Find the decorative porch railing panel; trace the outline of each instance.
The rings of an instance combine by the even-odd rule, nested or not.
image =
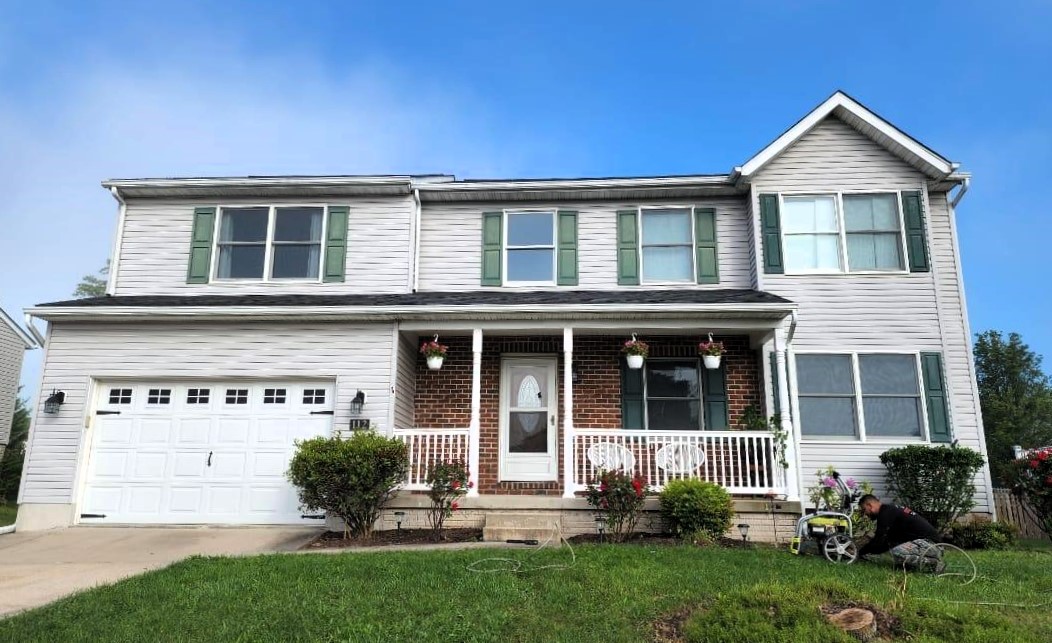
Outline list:
[[[409,471],[406,482],[402,488],[409,490],[425,490],[429,488],[425,481],[429,470],[435,463],[461,460],[467,463],[468,459],[469,431],[465,429],[396,429],[393,433],[394,437],[401,439],[407,446],[409,461]]]
[[[583,491],[589,481],[595,480],[600,469],[623,468],[643,478],[653,490],[661,490],[670,480],[696,478],[719,484],[734,494],[785,494],[785,471],[777,461],[773,434],[769,432],[741,431],[659,431],[585,430],[575,429],[573,439],[573,470],[572,491]]]

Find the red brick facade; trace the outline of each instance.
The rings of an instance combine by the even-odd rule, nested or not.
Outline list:
[[[561,336],[510,337],[488,336],[483,343],[480,430],[480,457],[479,488],[481,494],[560,495],[562,488],[561,439],[557,439],[559,482],[499,482],[499,422],[501,357],[508,354],[558,356],[558,410],[563,409],[563,357]],[[580,428],[620,429],[621,422],[620,348],[625,338],[621,336],[575,336],[573,360],[578,380],[574,384],[574,426]],[[429,371],[422,356],[418,356],[415,407],[415,426],[421,428],[465,428],[469,426],[472,378],[471,337],[447,337],[440,340],[450,347],[442,370]],[[750,404],[763,409],[763,393],[757,352],[750,349],[748,338],[743,336],[718,337],[723,343],[729,419],[732,428],[736,428]],[[696,336],[641,336],[650,346],[650,357],[697,357],[696,345],[704,338]]]

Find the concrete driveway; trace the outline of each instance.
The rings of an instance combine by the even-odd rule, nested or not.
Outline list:
[[[277,527],[228,528],[214,527],[187,528],[76,527],[52,531],[17,532],[0,536],[0,617],[45,604],[72,593],[115,581],[150,570],[166,566],[193,555],[247,555],[295,550],[320,532],[317,528]]]

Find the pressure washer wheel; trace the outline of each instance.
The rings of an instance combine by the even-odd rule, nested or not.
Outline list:
[[[858,556],[858,549],[853,539],[844,534],[835,534],[825,539],[822,544],[822,552],[826,559],[833,563],[842,564],[850,564],[856,561]]]

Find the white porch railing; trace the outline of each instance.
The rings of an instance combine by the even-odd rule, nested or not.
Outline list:
[[[589,481],[594,481],[605,459],[608,468],[616,468],[620,462],[628,464],[631,472],[643,478],[652,489],[659,490],[670,480],[696,478],[719,484],[733,494],[786,494],[785,471],[777,461],[774,448],[774,436],[769,432],[743,431],[644,431],[574,429],[571,492],[584,491]]]
[[[438,462],[461,460],[467,464],[469,456],[469,429],[394,429],[393,436],[400,439],[408,446],[409,470],[406,483],[401,487],[408,490],[425,490],[429,488],[425,482],[427,474],[432,465]]]

